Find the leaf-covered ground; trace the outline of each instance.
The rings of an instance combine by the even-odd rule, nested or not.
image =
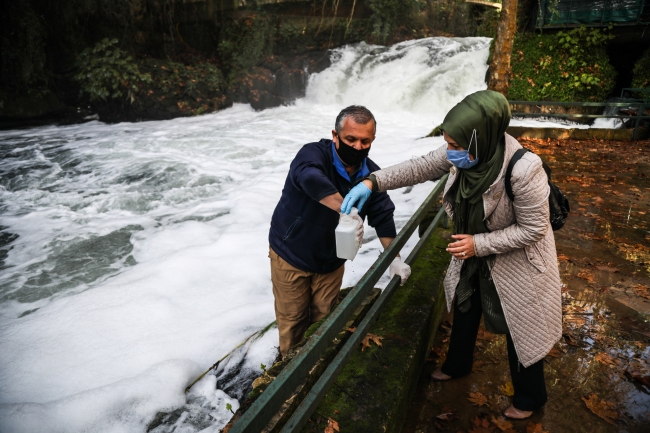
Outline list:
[[[513,391],[508,369],[505,337],[490,334],[482,328],[479,335],[472,374],[446,382],[431,382],[428,376],[444,359],[448,344],[452,314],[443,320],[408,415],[404,433],[449,432],[620,432],[646,432],[650,422],[650,141],[629,142],[521,139],[521,144],[539,154],[553,170],[554,181],[569,197],[572,209],[569,220],[562,230],[555,232],[560,270],[563,282],[563,337],[545,360],[545,371],[549,400],[545,408],[524,421],[505,420],[500,414],[509,404]]]

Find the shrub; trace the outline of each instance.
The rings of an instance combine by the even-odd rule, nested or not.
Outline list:
[[[278,25],[277,34],[276,36],[279,43],[285,43],[293,41],[297,38],[300,38],[303,34],[304,26],[299,25],[298,23],[292,22],[283,21]]]
[[[222,27],[218,51],[224,65],[229,65],[228,78],[232,80],[244,73],[257,64],[265,54],[271,54],[275,35],[275,27],[267,14],[259,13],[254,15],[250,15],[237,20],[232,20]]]
[[[605,48],[612,36],[598,29],[588,29],[584,26],[567,32],[561,31],[554,35],[518,35],[515,39],[512,56],[512,76],[510,82],[509,95],[511,99],[524,100],[585,101],[604,101],[615,84],[616,72],[610,63]]]
[[[637,88],[646,88],[650,87],[650,48],[645,51],[641,57],[636,63],[633,70],[633,74],[632,87]]]
[[[211,95],[224,93],[226,90],[226,84],[222,74],[218,67],[212,63],[200,62],[188,65],[177,62],[167,61],[149,60],[144,63],[143,67],[150,71],[151,81],[151,85],[146,87],[159,94],[171,97],[184,97],[187,95],[194,95],[201,98],[207,98]]]
[[[126,98],[133,102],[140,86],[145,83],[151,83],[151,78],[149,74],[142,74],[133,60],[127,53],[117,47],[118,40],[105,38],[90,49],[84,50],[77,59],[77,64],[79,71],[75,78],[80,83],[82,92],[87,93],[92,101]]]

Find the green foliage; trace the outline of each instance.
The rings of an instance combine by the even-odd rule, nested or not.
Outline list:
[[[297,23],[293,22],[282,21],[278,26],[276,37],[278,42],[283,43],[287,43],[301,37],[304,33],[305,29]]]
[[[604,101],[615,84],[616,72],[610,63],[605,48],[612,36],[598,29],[588,29],[584,26],[567,32],[560,31],[555,35],[518,35],[515,39],[512,56],[512,76],[510,82],[509,95],[511,99],[524,100],[585,101]]]
[[[140,73],[138,67],[130,56],[125,52],[117,47],[118,40],[105,38],[90,49],[84,50],[77,59],[77,64],[79,71],[75,78],[81,84],[81,91],[87,93],[92,101],[115,99],[127,97],[133,102],[140,86],[145,83],[151,83],[151,75]]]
[[[637,88],[646,88],[650,87],[650,48],[645,51],[641,57],[636,63],[633,70],[633,74],[632,87]]]
[[[477,21],[476,36],[481,36],[485,37],[496,38],[497,34],[497,29],[500,13],[498,10],[491,8],[486,8],[486,10],[478,17]]]
[[[82,92],[88,94],[93,102],[107,102],[127,99],[134,113],[145,112],[167,112],[182,113],[186,115],[197,115],[223,107],[227,102],[225,98],[226,83],[220,70],[215,64],[203,61],[198,61],[186,64],[169,60],[163,61],[154,59],[134,60],[123,51],[116,46],[117,40],[104,39],[94,47],[82,52],[77,61],[79,71],[75,77],[81,85]]]
[[[414,10],[414,2],[407,0],[367,0],[367,4],[373,12],[371,17],[372,31],[372,35],[378,42],[383,43],[396,31],[398,27],[407,23],[412,18]]]
[[[165,62],[159,65],[159,61],[148,61],[147,67],[152,68],[150,76],[153,88],[166,94],[173,94],[179,96],[195,93],[199,86],[214,91],[221,92],[225,91],[226,84],[222,74],[218,67],[214,64],[201,62],[196,64],[186,65],[182,63],[170,61]]]
[[[232,20],[222,27],[218,52],[224,65],[228,65],[228,78],[232,80],[244,73],[259,62],[264,55],[271,54],[275,36],[275,27],[271,19],[265,13],[259,13],[236,20]]]
[[[232,409],[232,405],[229,403],[227,403],[226,406],[226,410],[227,410],[234,414],[233,410]]]

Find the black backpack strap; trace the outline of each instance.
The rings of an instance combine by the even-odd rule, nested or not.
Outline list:
[[[514,195],[512,191],[511,180],[511,176],[514,165],[521,159],[526,152],[529,152],[529,149],[523,148],[516,151],[509,162],[506,170],[505,177],[505,184],[506,192],[511,201],[514,201]]]

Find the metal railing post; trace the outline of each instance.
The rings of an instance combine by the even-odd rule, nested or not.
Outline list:
[[[643,117],[645,110],[645,104],[643,103],[639,103],[639,107],[636,118],[635,123],[633,134],[632,141],[636,141],[637,139],[638,130],[640,125],[641,118]]]

